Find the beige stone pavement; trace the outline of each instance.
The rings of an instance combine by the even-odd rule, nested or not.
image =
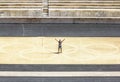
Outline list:
[[[118,37],[0,37],[0,64],[120,64],[120,38]],[[63,53],[59,54],[57,54],[57,43],[55,40],[55,38],[60,39],[66,39],[63,43]]]

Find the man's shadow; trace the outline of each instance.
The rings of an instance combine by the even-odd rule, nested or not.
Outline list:
[[[58,52],[53,52],[53,54],[61,54]]]

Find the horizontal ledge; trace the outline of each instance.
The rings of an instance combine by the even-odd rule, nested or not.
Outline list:
[[[99,10],[97,11],[102,10],[106,10],[111,11],[115,10],[116,11],[120,11],[120,9],[63,9],[53,8],[55,9],[49,8],[49,10],[72,10],[70,11],[75,10]]]
[[[77,6],[82,5],[86,6],[89,5],[99,5],[104,6],[102,5],[111,6],[120,6],[120,3],[115,3],[117,4],[113,3],[105,3],[107,4],[103,3],[105,4],[101,3],[71,3],[67,2],[69,3],[49,3],[49,5],[56,5],[61,6],[66,5],[70,6],[69,5],[75,6],[73,5],[79,5]]]
[[[92,1],[84,1],[86,0],[82,1],[78,0],[79,1],[72,1],[74,0],[70,1],[71,0],[67,1],[63,0],[65,1],[51,1],[51,0],[48,2],[120,2],[120,1],[94,1],[96,0]]]
[[[6,8],[2,8],[4,9],[0,9],[1,10],[41,10],[42,8],[37,9],[39,8],[35,9],[34,9],[30,8],[31,9],[27,8],[29,9],[22,8],[24,9],[20,8],[19,9],[13,8],[10,9]]]
[[[104,2],[102,3],[106,2],[104,3],[110,2],[114,2],[112,3],[116,2],[120,2],[120,1],[81,1],[77,0],[79,1],[48,1],[51,2],[56,2],[54,3],[61,2],[88,2],[86,3],[91,2],[89,3],[94,2],[92,3],[97,2]],[[31,3],[42,2],[42,0],[40,1],[0,1],[0,3]]]
[[[18,16],[7,16],[9,17],[5,16],[4,17],[0,17],[1,18],[35,18],[39,19],[40,18],[51,19],[51,18],[55,19],[60,18],[65,18],[63,19],[67,18],[70,19],[68,18],[72,19],[70,18],[75,19],[120,19],[120,17],[62,17],[64,16],[58,17],[60,16],[56,17],[58,16],[49,17],[45,16],[46,17],[43,16],[39,17],[41,16],[37,17],[39,16],[34,17],[26,16],[20,16],[22,17]]]
[[[50,8],[53,9],[67,9],[65,8],[70,9],[120,9],[120,6],[113,6],[115,7],[111,6],[73,6],[75,7],[71,6],[61,6],[63,7],[59,6],[49,6],[49,10]]]
[[[96,10],[100,11],[101,10],[114,11],[120,11],[120,9],[65,9],[61,8],[63,9],[53,8],[55,9],[49,8],[49,10],[72,10],[70,11],[77,10]],[[5,9],[0,9],[1,10],[41,10],[43,8],[39,9],[18,9],[10,8],[12,9],[3,8]]]
[[[38,3],[23,3],[19,2],[21,3],[0,3],[1,4],[9,4],[7,5],[16,4],[42,4],[42,2]]]
[[[19,8],[25,8],[23,7],[32,8],[40,8],[41,7],[42,9],[42,6],[0,6],[0,8],[6,9],[7,8],[14,8],[12,9]]]
[[[17,72],[11,71],[13,72],[9,71],[3,71],[5,72],[1,71],[0,72],[0,76],[6,77],[10,76],[8,77],[14,77],[12,76],[19,77],[89,77],[87,76],[92,77],[97,77],[95,76],[99,77],[103,77],[103,76],[107,77],[120,76],[120,72],[119,71],[113,72],[86,72],[88,71],[84,72],[30,72],[32,71],[24,72]]]

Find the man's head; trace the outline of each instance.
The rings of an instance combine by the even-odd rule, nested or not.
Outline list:
[[[61,39],[58,40],[61,41]]]

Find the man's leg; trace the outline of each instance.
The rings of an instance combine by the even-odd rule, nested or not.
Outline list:
[[[60,48],[58,46],[58,53],[60,53]]]
[[[60,53],[62,53],[62,48],[60,48]]]

